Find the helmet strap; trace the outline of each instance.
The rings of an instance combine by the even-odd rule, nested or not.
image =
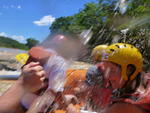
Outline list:
[[[122,88],[115,89],[113,92],[113,94],[114,98],[120,97],[123,98],[125,98],[123,97],[129,94],[134,93],[137,88],[137,86],[138,88],[141,82],[141,74],[139,73],[134,80],[130,81],[130,79],[126,81]]]

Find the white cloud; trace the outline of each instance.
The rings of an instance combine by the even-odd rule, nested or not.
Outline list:
[[[48,15],[41,18],[42,19],[32,22],[35,24],[39,26],[46,26],[50,25],[55,21],[55,17],[51,16],[52,15]]]
[[[4,32],[0,32],[0,36],[8,37],[6,36],[8,35]]]
[[[21,9],[21,5],[18,5],[17,8],[20,9]]]
[[[11,38],[20,42],[23,43],[26,41],[25,37],[21,35],[20,36],[14,35],[12,36],[11,37]]]
[[[0,32],[0,36],[8,37],[18,41],[22,43],[25,43],[26,42],[26,38],[24,36],[20,35],[16,36],[18,35],[8,35],[8,34],[4,32]]]

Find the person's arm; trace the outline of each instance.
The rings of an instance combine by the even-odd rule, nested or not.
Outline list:
[[[107,108],[103,113],[143,113],[141,109],[134,105],[126,103],[117,103],[113,105],[112,106]]]
[[[0,113],[24,113],[25,111],[22,106],[21,101],[24,95],[25,94],[29,92],[33,93],[37,91],[42,88],[43,84],[44,84],[45,72],[41,66],[40,66],[38,62],[32,62],[23,67],[22,71],[21,76],[12,87],[8,89],[8,91],[1,96],[0,97]]]
[[[22,80],[21,80],[23,78],[21,78],[18,80],[17,80],[15,84],[9,89],[8,90],[6,93],[1,96],[0,97],[0,113],[24,113],[25,111],[20,103],[20,101],[25,91],[22,85]]]

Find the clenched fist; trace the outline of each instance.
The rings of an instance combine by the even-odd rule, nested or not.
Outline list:
[[[27,90],[31,92],[35,92],[43,87],[44,87],[44,83],[45,75],[46,74],[42,66],[40,66],[39,62],[32,62],[28,64],[23,67],[21,75],[23,77],[22,81],[23,79],[23,87]]]

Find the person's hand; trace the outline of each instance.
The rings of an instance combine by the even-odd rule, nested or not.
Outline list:
[[[80,109],[74,105],[73,104],[69,104],[66,110],[67,110],[67,113],[80,113]]]
[[[72,103],[73,104],[77,104],[78,102],[78,100],[76,96],[71,94],[67,94],[69,95],[64,95],[63,100],[66,105],[68,105]]]
[[[40,66],[39,62],[32,62],[28,64],[23,67],[21,75],[22,77],[23,87],[27,90],[31,92],[35,92],[40,89],[44,86],[45,72],[46,71],[44,71],[42,66]]]

